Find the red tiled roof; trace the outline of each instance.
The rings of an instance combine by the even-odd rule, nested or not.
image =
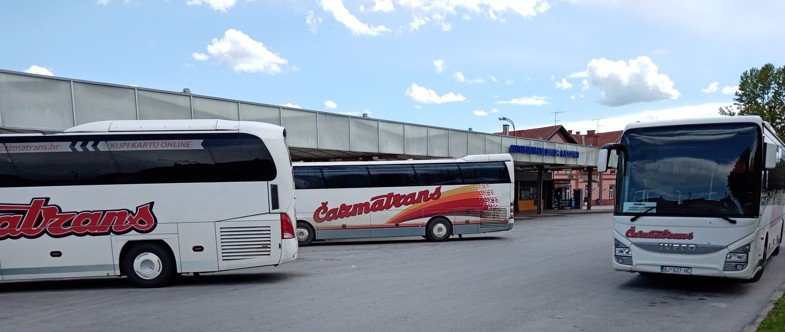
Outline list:
[[[591,130],[590,133],[585,134],[571,133],[572,137],[580,144],[590,145],[601,147],[606,144],[618,142],[623,131],[616,131],[600,133],[595,133]],[[594,143],[594,137],[596,137],[597,142],[596,146]]]
[[[606,144],[618,142],[623,132],[624,131],[618,131],[609,132],[601,133],[597,133],[598,137],[598,147],[601,147]]]
[[[533,139],[548,140],[554,136],[557,132],[561,126],[558,125],[544,127],[519,130],[510,132],[510,136],[520,137]]]

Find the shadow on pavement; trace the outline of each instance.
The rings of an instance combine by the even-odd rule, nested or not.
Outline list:
[[[311,243],[310,247],[328,246],[347,245],[364,245],[387,244],[395,244],[414,243],[431,244],[438,245],[442,243],[454,243],[468,241],[504,240],[508,238],[496,236],[484,236],[476,237],[478,236],[459,238],[457,236],[453,236],[449,239],[442,242],[430,242],[421,237],[417,238],[416,237],[400,238],[376,239],[350,240],[351,239],[343,240],[330,240],[322,241],[318,240]]]
[[[704,293],[714,293],[730,295],[740,295],[747,292],[750,288],[751,284],[743,280],[692,276],[683,276],[652,274],[640,274],[619,286],[624,289],[659,290],[688,294],[697,292]]]
[[[136,288],[130,284],[126,278],[122,277],[112,278],[72,279],[8,282],[0,283],[0,294],[5,293],[37,292],[50,291],[73,291],[112,289],[137,289],[142,291],[146,289]],[[290,278],[302,276],[307,274],[276,272],[277,273],[203,274],[197,277],[189,275],[175,277],[164,289],[168,288],[217,285],[258,284],[275,283],[284,281]]]

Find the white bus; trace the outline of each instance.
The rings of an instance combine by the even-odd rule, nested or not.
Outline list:
[[[785,210],[785,146],[770,125],[755,115],[717,118],[629,124],[617,144],[606,145],[599,153],[599,170],[603,172],[608,160],[617,160],[617,192],[613,228],[614,243],[613,266],[615,270],[636,272],[710,276],[755,280],[759,279],[769,258],[778,254],[783,235],[783,214]]]
[[[327,239],[406,236],[423,236],[432,241],[442,241],[453,235],[471,234],[510,230],[513,226],[514,220],[512,208],[514,171],[512,157],[508,154],[472,155],[458,159],[355,162],[306,162],[293,164],[296,191],[297,235],[301,245],[308,245],[315,239]]]
[[[126,275],[134,285],[144,287],[162,286],[176,273],[201,273],[281,264],[295,259],[299,250],[294,231],[294,192],[290,161],[283,127],[259,123],[216,120],[167,120],[163,121],[107,121],[85,124],[54,134],[0,134],[0,279],[8,280]]]

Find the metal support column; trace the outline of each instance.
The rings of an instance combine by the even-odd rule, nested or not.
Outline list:
[[[537,214],[542,216],[543,212],[543,180],[544,166],[537,166],[537,193],[536,197],[537,201],[535,202],[537,205]]]
[[[587,192],[586,196],[587,200],[587,210],[591,210],[592,200],[593,199],[592,194],[592,176],[593,170],[592,166],[587,168],[588,173],[587,178],[588,182],[587,187]]]

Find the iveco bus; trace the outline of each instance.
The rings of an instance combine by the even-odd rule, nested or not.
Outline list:
[[[313,239],[408,236],[423,236],[432,241],[440,241],[455,235],[511,230],[514,221],[512,208],[514,171],[512,157],[508,154],[472,155],[457,159],[353,162],[329,162],[295,163],[294,174],[297,199],[297,234],[301,244],[308,245]]]
[[[618,193],[615,204],[613,230],[614,239],[613,266],[616,270],[671,274],[713,276],[757,280],[763,272],[767,260],[778,254],[783,235],[783,213],[785,209],[785,165],[784,144],[770,125],[755,115],[717,118],[629,124],[618,143],[604,146],[599,153],[599,170],[604,171],[607,164],[617,168],[617,183]]]
[[[85,124],[54,134],[0,134],[0,279],[7,280],[125,275],[135,285],[149,287],[164,285],[175,273],[198,273],[281,264],[295,259],[299,250],[294,231],[294,192],[290,160],[283,127],[259,123],[216,120],[168,120],[164,121],[108,121]]]

